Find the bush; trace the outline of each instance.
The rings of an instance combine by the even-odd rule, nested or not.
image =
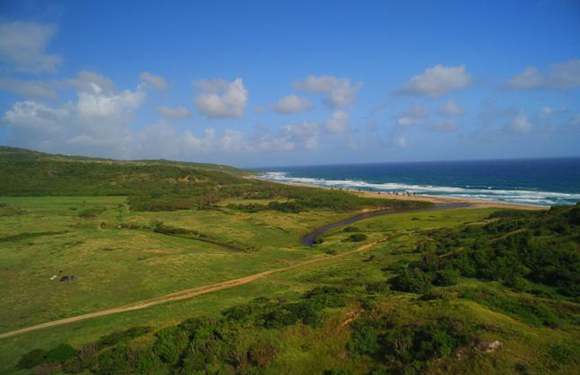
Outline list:
[[[46,353],[43,349],[34,349],[29,352],[23,355],[20,359],[17,364],[17,368],[22,369],[30,369],[44,362]]]
[[[367,238],[368,237],[364,234],[357,233],[349,236],[346,241],[353,242],[361,242],[366,240]]]
[[[189,342],[189,334],[179,326],[171,326],[156,333],[157,339],[153,346],[153,352],[164,362],[171,364],[177,363],[181,354],[185,349]]]
[[[112,346],[118,343],[127,341],[135,338],[150,332],[150,327],[144,326],[138,326],[123,330],[113,330],[110,334],[103,336],[98,340],[97,344],[104,346]]]
[[[263,342],[258,342],[250,347],[248,351],[248,357],[250,362],[261,369],[267,368],[272,364],[275,359],[277,352],[277,350],[275,346],[269,343]]]
[[[343,232],[348,233],[356,232],[360,232],[361,230],[357,227],[352,226],[348,226],[343,229]]]
[[[415,268],[409,269],[407,268],[399,272],[399,275],[391,280],[391,285],[392,289],[399,291],[413,293],[424,294],[430,291],[431,287],[432,287],[431,283],[430,276],[419,269]]]
[[[435,276],[433,280],[433,284],[440,286],[450,286],[455,285],[458,283],[460,276],[460,272],[453,269],[447,268],[435,272]]]
[[[76,353],[76,351],[73,347],[68,344],[63,343],[54,348],[50,350],[46,353],[46,362],[50,362],[63,363],[67,360],[74,357]]]
[[[379,334],[374,326],[367,322],[355,322],[353,325],[354,331],[351,340],[348,342],[347,347],[352,353],[361,354],[366,354],[371,355],[376,353],[380,349],[379,338]]]
[[[99,216],[105,211],[106,211],[106,208],[89,208],[78,212],[78,217],[84,218],[87,219],[91,218],[95,218]]]

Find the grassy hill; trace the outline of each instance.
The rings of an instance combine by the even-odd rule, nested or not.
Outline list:
[[[45,154],[33,151],[0,146],[0,196],[129,196],[128,202],[132,209],[143,211],[167,211],[196,208],[208,209],[227,198],[281,199],[285,202],[275,202],[269,205],[239,206],[239,209],[291,211],[297,212],[310,208],[329,208],[346,211],[355,210],[367,207],[403,207],[426,206],[427,203],[364,198],[342,192],[282,185],[248,178],[249,173],[235,168],[219,165],[150,160],[124,161]]]
[[[36,325],[127,306],[141,307],[0,338],[0,373],[13,374],[402,374],[577,374],[580,359],[580,205],[535,212],[491,208],[401,211],[327,231],[312,248],[301,245],[300,238],[315,228],[347,218],[362,209],[390,208],[429,208],[421,203],[363,198],[343,192],[281,185],[249,178],[241,171],[216,166],[160,161],[120,161],[41,154],[25,150],[2,148],[0,163],[0,288],[4,292],[0,312],[0,335]],[[170,298],[196,288],[209,288],[207,293],[180,300]],[[165,302],[150,306],[145,302],[161,299]],[[237,284],[231,281],[249,278],[247,283]],[[227,287],[211,291],[216,284]]]

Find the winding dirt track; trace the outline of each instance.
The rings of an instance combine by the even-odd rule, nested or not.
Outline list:
[[[249,283],[259,279],[267,277],[274,274],[301,267],[311,264],[335,259],[359,252],[367,250],[379,243],[388,240],[384,239],[379,241],[363,245],[354,250],[329,257],[318,258],[302,262],[289,266],[270,270],[244,277],[223,282],[180,291],[168,294],[152,299],[142,301],[128,305],[99,311],[76,316],[40,324],[0,334],[0,338],[6,338],[33,331],[62,325],[103,316],[143,309],[149,307],[169,302],[183,300],[195,297],[201,295]]]

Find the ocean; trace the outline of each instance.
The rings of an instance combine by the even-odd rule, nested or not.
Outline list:
[[[262,168],[258,170],[261,178],[272,181],[297,183],[339,188],[374,191],[407,192],[419,195],[434,195],[539,205],[572,205],[580,201],[580,158],[555,158],[550,159],[497,160],[479,161],[423,162],[388,163],[284,167],[274,168]]]

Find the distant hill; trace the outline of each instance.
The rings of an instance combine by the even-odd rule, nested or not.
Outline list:
[[[247,172],[228,166],[223,165],[159,160],[141,160],[133,161],[51,154],[17,148],[0,146],[0,195],[7,196],[56,195],[128,195],[151,184],[158,185],[177,181],[205,185],[240,183],[242,176]]]

